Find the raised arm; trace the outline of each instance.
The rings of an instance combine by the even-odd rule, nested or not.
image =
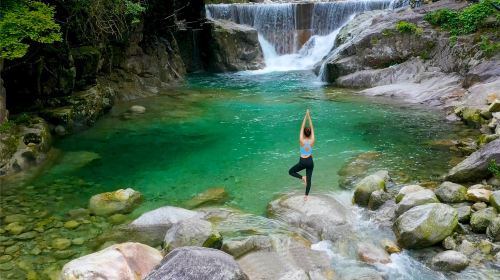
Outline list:
[[[305,115],[300,129],[299,138],[300,144],[301,142],[301,145],[304,140],[304,130],[307,118],[308,112],[307,114],[307,111]]]
[[[309,126],[311,130],[311,141],[312,143],[310,144],[314,144],[315,142],[315,137],[314,128],[311,117],[308,109],[306,115],[307,117],[309,122]]]

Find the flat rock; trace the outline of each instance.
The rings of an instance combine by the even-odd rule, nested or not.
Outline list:
[[[492,193],[492,191],[485,189],[468,189],[467,192],[466,196],[468,201],[479,202],[489,202],[490,197]]]
[[[395,200],[398,203],[402,200],[404,196],[410,193],[419,191],[424,190],[426,189],[424,188],[419,185],[408,185],[401,188],[401,189],[396,196]]]
[[[222,245],[222,236],[218,232],[214,230],[211,223],[207,221],[196,218],[190,218],[192,219],[187,219],[174,224],[167,232],[165,236],[164,243],[168,251],[170,251],[176,248],[187,246],[208,247],[220,249]]]
[[[341,232],[340,228],[348,225],[349,217],[348,212],[344,206],[334,198],[330,196],[321,194],[317,195],[310,195],[308,201],[303,201],[303,194],[289,194],[271,202],[268,206],[268,216],[285,222],[289,224],[303,229],[312,234],[320,239],[334,239],[341,238]]]
[[[443,182],[435,191],[435,193],[439,200],[443,202],[450,203],[455,203],[462,202],[466,200],[467,188],[461,185],[450,182]]]
[[[225,202],[229,197],[229,196],[225,189],[223,188],[212,188],[208,189],[203,192],[196,195],[190,200],[185,205],[189,208],[195,208],[203,206],[221,204]]]

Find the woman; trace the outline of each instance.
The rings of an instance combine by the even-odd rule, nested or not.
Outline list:
[[[304,199],[306,202],[311,186],[311,182],[314,165],[312,157],[312,148],[315,142],[315,138],[314,129],[310,115],[309,110],[307,110],[303,120],[299,135],[300,149],[301,156],[298,163],[289,170],[289,174],[292,176],[303,180],[304,184],[306,185],[306,189]],[[301,176],[298,172],[306,168],[306,176]],[[305,127],[307,119],[309,123],[309,127]]]

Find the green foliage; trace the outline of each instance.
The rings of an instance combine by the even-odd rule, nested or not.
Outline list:
[[[461,11],[455,11],[447,9],[440,9],[426,14],[424,18],[427,21],[432,25],[439,26],[448,31],[453,35],[463,35],[476,32],[481,26],[482,23],[490,16],[494,16],[497,22],[496,26],[499,26],[498,22],[500,17],[497,12],[492,3],[500,4],[500,0],[484,0],[480,2],[469,6]]]
[[[400,33],[413,34],[420,35],[423,33],[423,29],[419,27],[415,24],[410,22],[405,21],[401,21],[396,24],[396,28]]]
[[[488,169],[496,178],[500,179],[500,168],[494,159],[489,162]]]
[[[63,2],[63,6],[69,15],[68,19],[70,20],[67,28],[69,32],[75,34],[80,43],[93,45],[101,42],[105,42],[111,40],[121,40],[125,39],[134,26],[140,22],[142,15],[147,7],[139,0],[70,0],[67,4]]]
[[[57,41],[61,41],[60,26],[54,20],[54,8],[46,4],[36,1],[25,1],[21,0],[15,1],[3,1],[0,7],[0,58],[13,59],[23,57],[28,50],[30,42],[47,43],[52,43]]]
[[[500,42],[495,42],[489,39],[488,36],[483,36],[485,35],[481,36],[481,40],[480,47],[481,49],[487,57],[491,57],[500,52]]]
[[[0,124],[0,133],[7,133],[11,131],[15,126],[15,123],[11,121],[5,121],[4,123]]]

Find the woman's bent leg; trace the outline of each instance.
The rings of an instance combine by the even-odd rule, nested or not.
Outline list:
[[[290,175],[299,179],[302,179],[302,177],[298,172],[306,168],[299,162],[291,168],[290,167],[289,174]]]

